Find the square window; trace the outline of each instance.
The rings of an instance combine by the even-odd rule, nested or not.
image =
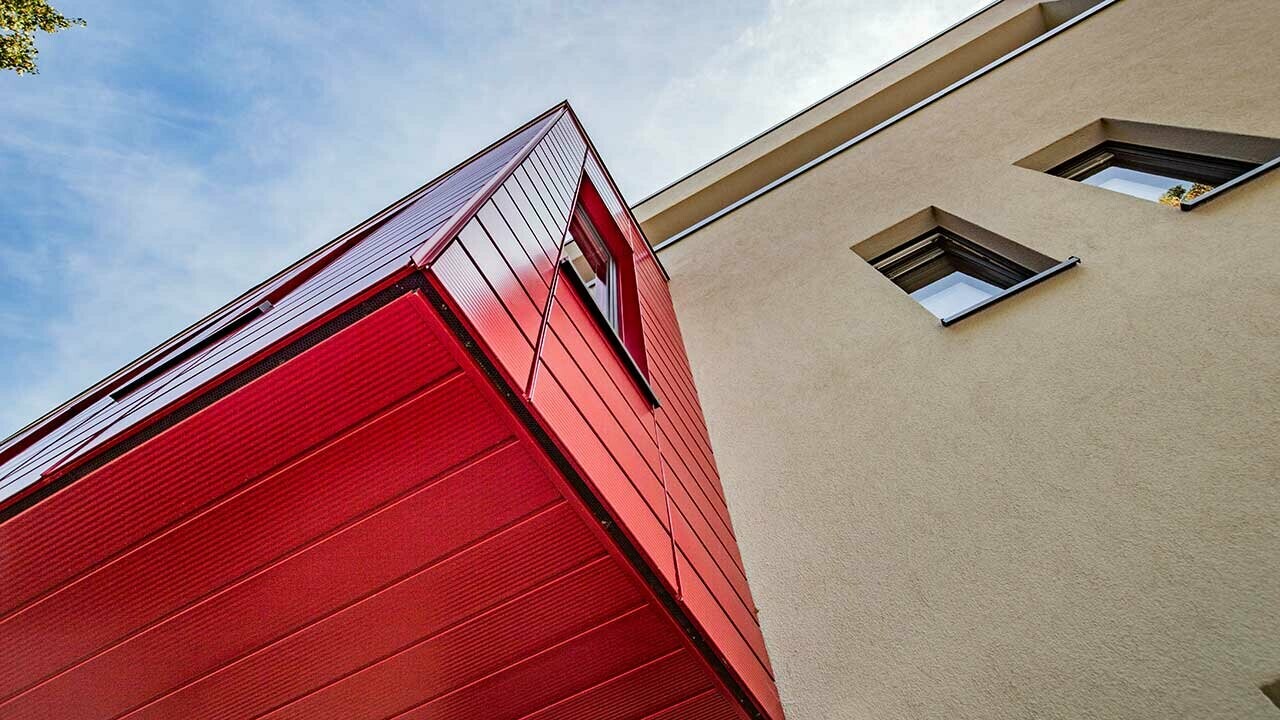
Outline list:
[[[940,227],[871,260],[872,265],[937,317],[943,321],[1002,295],[1009,289],[1036,276],[1033,270]]]
[[[1051,174],[1162,204],[1179,207],[1254,169],[1258,164],[1117,142],[1108,141],[1049,170]]]

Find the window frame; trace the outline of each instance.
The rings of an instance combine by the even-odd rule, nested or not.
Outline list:
[[[601,282],[605,291],[604,307],[600,308],[610,326],[621,333],[621,313],[622,295],[618,286],[620,280],[618,268],[618,261],[580,203],[575,206],[569,232],[574,241],[580,248],[584,242],[591,242],[603,254],[606,261],[602,279],[601,273],[592,268],[596,273],[596,280],[583,282],[591,292],[592,301],[599,307],[600,303],[596,298],[596,290],[592,287],[593,283]]]
[[[648,380],[642,322],[640,316],[638,284],[633,251],[592,184],[584,177],[581,182],[565,240],[566,245],[570,234],[584,233],[583,224],[590,230],[590,239],[598,241],[610,259],[608,270],[612,284],[608,289],[612,313],[607,314],[596,301],[591,289],[571,260],[561,253],[559,269],[642,394],[653,408],[660,408],[661,402]]]
[[[1204,197],[1235,186],[1240,179],[1259,170],[1259,164],[1250,162],[1111,140],[1107,140],[1047,170],[1048,174],[1080,182],[1110,167],[1118,167],[1211,186],[1211,190],[1178,206],[1185,210],[1191,209]]]
[[[867,261],[873,268],[910,297],[913,293],[958,271],[1000,288],[1000,292],[939,320],[942,326],[946,327],[1017,294],[1080,263],[1080,258],[1073,256],[1038,272],[988,247],[968,239],[945,227],[939,225]],[[934,266],[949,270],[940,274]],[[924,307],[916,297],[912,301]]]

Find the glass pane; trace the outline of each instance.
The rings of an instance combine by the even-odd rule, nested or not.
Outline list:
[[[1082,180],[1082,182],[1147,200],[1176,206],[1184,199],[1188,200],[1213,188],[1191,181],[1115,166],[1111,166]]]
[[[569,260],[587,285],[590,286],[594,283],[597,277],[596,270],[583,254],[576,239],[571,231],[567,242],[564,249],[564,257]]]
[[[978,303],[1002,292],[1001,288],[959,271],[956,271],[936,281],[911,293],[911,297],[915,299],[939,319],[949,317]]]
[[[583,280],[592,298],[612,327],[618,329],[616,300],[613,286],[615,275],[612,258],[584,214],[580,214],[578,223],[571,227],[564,252],[566,258],[570,260]]]

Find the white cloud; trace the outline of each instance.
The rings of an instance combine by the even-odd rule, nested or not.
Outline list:
[[[50,301],[28,315],[0,306],[5,341],[22,344],[0,378],[0,435],[24,423],[559,99],[571,98],[627,195],[637,198],[829,92],[970,11],[974,0],[723,2],[654,5],[542,2],[492,6],[441,3],[410,10],[362,5],[356,18],[346,2],[326,6],[238,1],[217,4],[195,17],[127,6],[62,7],[90,18],[90,25],[48,39],[41,77],[3,80],[0,92],[17,100],[0,109],[0,153],[41,172],[46,191],[22,210],[22,221],[45,230],[39,239],[0,234],[0,292],[47,293]],[[74,54],[79,62],[59,67],[54,53]],[[184,29],[167,38],[168,28],[182,21]]]

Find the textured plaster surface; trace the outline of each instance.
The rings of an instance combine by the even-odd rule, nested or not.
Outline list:
[[[1280,1],[1126,0],[663,252],[743,554],[790,720],[845,718],[1151,718],[1280,718],[1258,687],[1280,673],[1280,275],[1280,173],[1272,173],[1190,214],[1018,167],[1012,163],[1103,117],[1279,138]],[[1078,254],[1083,265],[947,329],[849,248],[931,205],[1057,259]]]

